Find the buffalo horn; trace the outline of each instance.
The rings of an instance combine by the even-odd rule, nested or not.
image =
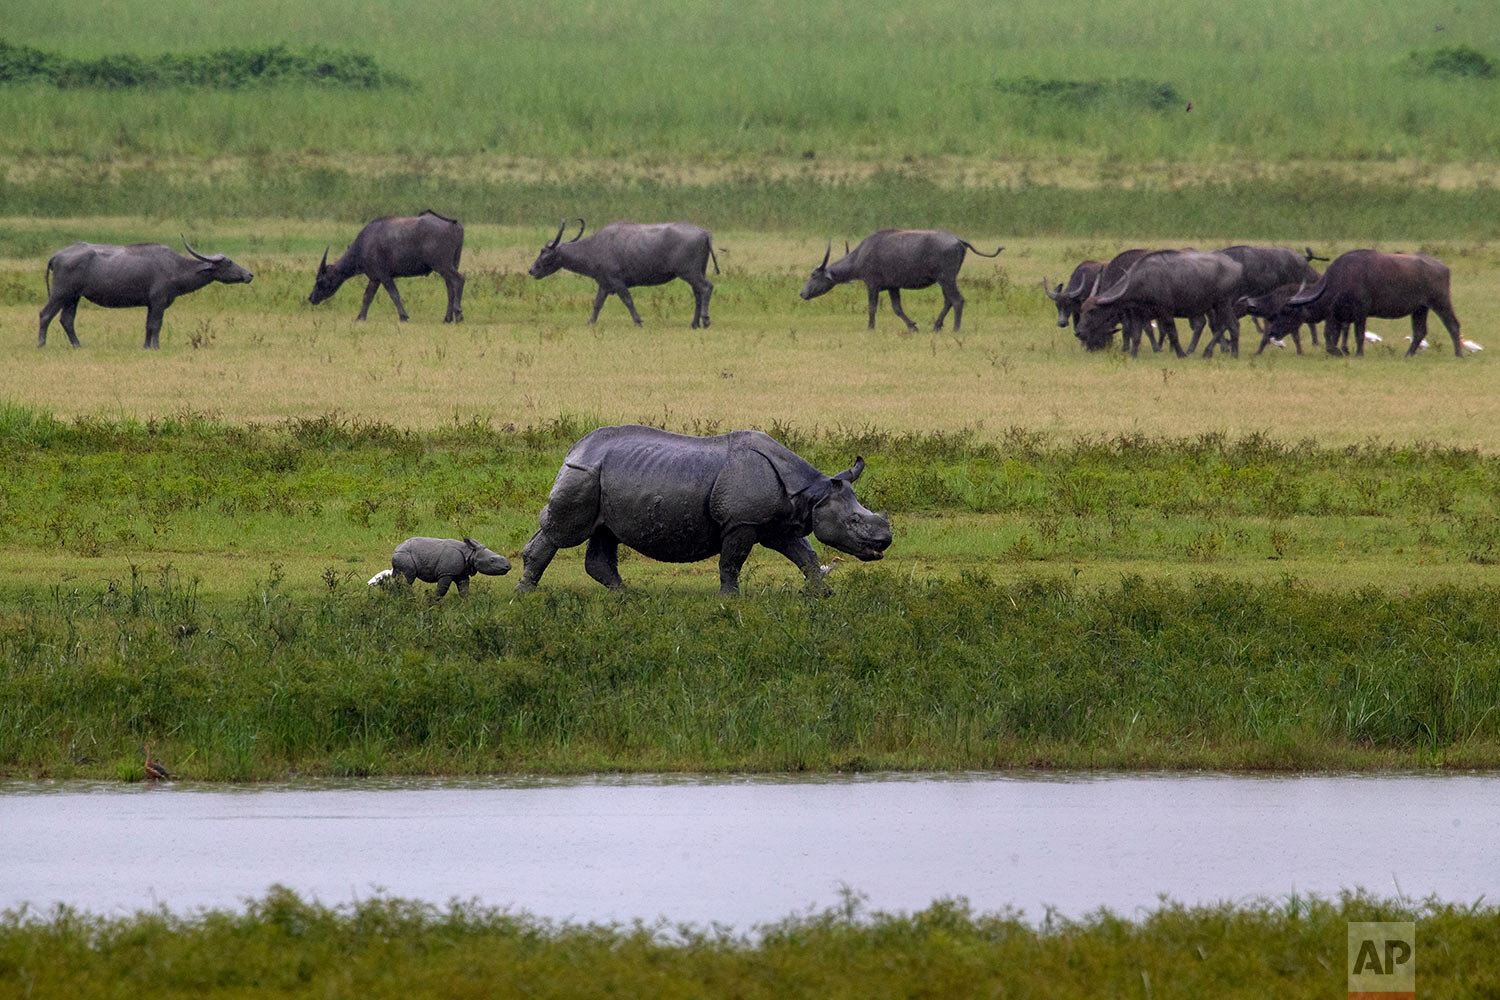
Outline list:
[[[1055,292],[1044,276],[1041,282],[1044,291],[1048,297],[1055,302],[1060,298],[1060,293],[1061,285],[1058,286],[1059,290]]]
[[[546,245],[547,248],[556,247],[559,243],[564,230],[566,226],[567,220],[563,219],[560,224],[558,232]]]
[[[212,264],[224,260],[223,254],[218,254],[211,256],[206,256],[199,253],[188,243],[184,235],[182,235],[183,242],[189,253],[197,259],[203,262]]]
[[[583,234],[585,227],[585,221],[582,217],[577,220],[579,223],[579,232],[571,239],[567,242],[577,242]]]
[[[330,247],[325,247],[325,251],[321,263],[320,261],[319,273],[321,273],[327,269],[327,259]]]
[[[828,247],[825,252],[825,256],[822,262],[819,266],[819,269],[823,269],[827,267],[831,253],[831,238],[828,243]]]

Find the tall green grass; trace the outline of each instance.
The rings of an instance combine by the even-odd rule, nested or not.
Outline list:
[[[1345,895],[1336,901],[1307,898],[1189,907],[1169,903],[1132,920],[1104,911],[1076,921],[1047,917],[1040,925],[1012,912],[976,913],[962,900],[940,900],[918,913],[867,913],[853,894],[840,907],[775,922],[750,935],[693,927],[554,924],[527,915],[456,902],[442,908],[384,896],[331,908],[277,887],[239,912],[214,911],[183,916],[163,911],[104,917],[63,910],[45,914],[9,913],[0,918],[0,979],[25,997],[79,1000],[126,995],[209,998],[255,995],[384,998],[651,996],[764,998],[1025,996],[1030,997],[1145,996],[1164,998],[1324,998],[1344,991],[1347,927],[1353,921],[1417,921],[1420,990],[1435,996],[1481,996],[1494,987],[1493,942],[1500,933],[1500,912],[1493,904],[1457,905]]]
[[[11,40],[84,59],[126,52],[145,56],[218,47],[226,37],[245,45],[324,45],[367,52],[417,85],[411,93],[353,95],[295,88],[256,94],[58,92],[42,87],[0,87],[0,156],[259,155],[306,151],[443,156],[484,152],[550,158],[817,156],[1095,157],[1133,161],[1423,158],[1491,162],[1500,154],[1500,89],[1484,77],[1412,73],[1410,53],[1432,38],[1495,58],[1500,12],[1483,4],[1446,17],[1422,7],[1347,1],[1268,0],[1253,11],[1214,3],[1138,0],[1108,5],[1030,0],[1000,5],[906,0],[863,12],[829,0],[793,5],[777,0],[708,6],[682,1],[496,7],[473,0],[386,3],[377,9],[351,0],[204,6],[173,0],[137,10],[66,0],[62,4],[13,10],[5,25]],[[1012,85],[1028,78],[1062,86],[1135,78],[1166,84],[1185,101],[1161,108],[1124,98],[1062,108]]]
[[[317,595],[291,593],[274,565],[257,584],[236,595],[208,597],[172,570],[132,574],[101,586],[57,585],[6,598],[0,625],[0,774],[139,778],[142,741],[190,779],[247,780],[297,773],[351,775],[540,771],[965,769],[1016,766],[1333,768],[1383,766],[1495,766],[1500,756],[1500,593],[1492,586],[1328,593],[1295,583],[1247,584],[1207,575],[1185,585],[1130,576],[1111,586],[1078,586],[1064,575],[1000,585],[983,576],[921,580],[878,570],[847,571],[833,597],[813,600],[789,585],[730,602],[662,586],[623,593],[548,588],[522,600],[504,587],[475,588],[468,600],[436,603],[405,588],[382,590],[331,572]]]

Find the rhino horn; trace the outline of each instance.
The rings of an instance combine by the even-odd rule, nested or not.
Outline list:
[[[1055,291],[1045,277],[1042,278],[1042,287],[1049,298],[1055,302],[1061,297],[1062,285],[1058,284]]]
[[[831,478],[837,480],[852,483],[858,479],[863,472],[865,464],[862,456],[857,456],[854,465],[849,469],[839,473]]]

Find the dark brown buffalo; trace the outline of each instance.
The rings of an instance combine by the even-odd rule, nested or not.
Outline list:
[[[1327,320],[1326,309],[1321,303],[1298,306],[1288,306],[1288,301],[1307,286],[1299,282],[1285,284],[1262,295],[1241,297],[1235,304],[1236,312],[1266,322],[1262,330],[1262,340],[1256,354],[1260,354],[1271,341],[1291,336],[1299,354],[1303,353],[1299,330],[1304,323],[1311,332],[1314,346],[1318,344],[1317,323]]]
[[[1215,334],[1204,355],[1211,358],[1215,346],[1222,342],[1238,357],[1238,322],[1233,306],[1243,267],[1222,253],[1184,250],[1151,251],[1136,259],[1120,280],[1106,287],[1107,270],[1101,277],[1097,292],[1083,303],[1077,332],[1086,345],[1102,340],[1106,344],[1113,327],[1131,314],[1143,321],[1155,320],[1179,358],[1186,356],[1178,341],[1174,319],[1206,317]]]
[[[1332,262],[1321,280],[1288,300],[1288,308],[1321,304],[1327,310],[1328,324],[1324,339],[1330,354],[1348,353],[1339,347],[1334,328],[1351,325],[1356,354],[1363,355],[1367,319],[1411,317],[1412,341],[1407,356],[1414,354],[1422,344],[1427,332],[1427,315],[1430,309],[1438,315],[1451,337],[1456,357],[1464,356],[1459,321],[1451,305],[1449,269],[1437,259],[1423,253],[1389,254],[1367,249],[1347,252]]]
[[[1106,266],[1106,262],[1094,260],[1082,261],[1074,270],[1065,288],[1060,282],[1054,289],[1044,276],[1042,283],[1043,290],[1058,308],[1057,327],[1066,328],[1071,323],[1076,327],[1079,309],[1082,303],[1092,291],[1099,275]]]

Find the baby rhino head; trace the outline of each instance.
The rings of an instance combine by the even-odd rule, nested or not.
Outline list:
[[[511,564],[507,558],[491,550],[472,538],[465,538],[463,542],[466,552],[466,558],[474,573],[489,575],[503,575],[510,570]]]
[[[815,504],[812,514],[813,533],[821,542],[865,561],[881,559],[892,538],[889,520],[884,516],[868,510],[858,500],[851,485],[862,473],[864,466],[863,458],[857,458],[853,467],[830,478],[826,495]]]

